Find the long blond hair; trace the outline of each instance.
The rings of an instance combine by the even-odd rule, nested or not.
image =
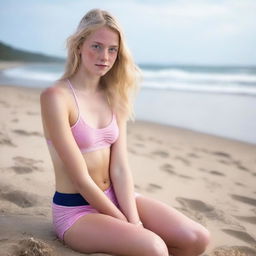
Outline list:
[[[101,27],[106,26],[119,34],[119,46],[117,58],[112,68],[103,76],[101,78],[100,84],[105,91],[110,105],[117,114],[120,114],[128,119],[134,119],[133,102],[135,94],[138,88],[138,84],[140,80],[140,71],[138,67],[134,62],[129,50],[126,45],[121,27],[117,21],[109,12],[98,9],[93,9],[86,14],[81,20],[74,34],[67,39],[67,44],[68,54],[64,73],[60,79],[65,79],[69,78],[76,73],[81,62],[80,55],[78,50],[81,45],[91,33]]]

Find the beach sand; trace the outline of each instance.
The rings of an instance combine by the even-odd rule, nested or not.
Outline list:
[[[209,229],[212,235],[212,241],[205,255],[212,256],[230,256],[256,255],[256,145],[249,144],[177,128],[144,122],[137,121],[128,125],[128,150],[131,169],[133,173],[136,191],[142,194],[162,201],[178,209],[190,217],[201,223]],[[38,255],[55,255],[68,256],[85,255],[73,251],[65,246],[56,238],[51,225],[51,199],[54,192],[54,176],[52,164],[44,138],[41,123],[39,99],[40,89],[35,89],[1,85],[0,90],[0,171],[1,175],[0,184],[0,256],[23,255],[22,250],[38,251]]]
[[[0,61],[0,70],[2,70],[12,68],[19,66],[25,65],[24,64],[24,62],[14,61]]]

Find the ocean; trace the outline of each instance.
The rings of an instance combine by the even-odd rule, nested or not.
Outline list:
[[[135,107],[136,119],[160,123],[193,130],[205,133],[224,137],[246,142],[256,144],[256,67],[212,66],[158,65],[140,65],[143,75],[143,79],[140,90],[136,98]],[[43,64],[30,64],[0,71],[0,84],[18,85],[32,87],[38,87],[43,88],[51,85],[52,82],[60,77],[63,71],[63,64]]]

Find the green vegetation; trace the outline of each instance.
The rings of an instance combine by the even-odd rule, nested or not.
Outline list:
[[[42,54],[38,53],[34,53],[22,50],[16,49],[8,45],[7,45],[0,41],[0,60],[5,61],[15,61],[34,62],[64,62],[64,59],[57,57],[49,56]]]

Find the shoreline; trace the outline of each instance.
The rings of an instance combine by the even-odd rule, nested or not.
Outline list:
[[[254,94],[247,94],[248,88],[242,93],[237,93],[233,92],[227,93],[229,85],[223,84],[223,91],[214,93],[203,89],[200,91],[189,90],[189,85],[186,90],[181,88],[165,89],[160,89],[145,87],[142,86],[135,99],[135,111],[137,120],[162,124],[190,130],[207,134],[240,141],[256,145],[256,121],[256,111],[255,88],[251,87],[251,92],[254,88]],[[35,88],[36,87],[42,89],[52,85],[50,80],[55,72],[51,73],[51,68],[43,63],[44,67],[34,70],[26,67],[12,71],[10,76],[4,72],[0,75],[0,84],[12,84],[16,86],[24,85],[23,87]],[[13,65],[13,62],[4,62],[3,66]],[[28,80],[28,76],[35,77],[35,80],[32,79]],[[19,78],[14,77],[15,73]],[[161,78],[159,81],[161,87]],[[27,63],[23,63],[25,66]]]

